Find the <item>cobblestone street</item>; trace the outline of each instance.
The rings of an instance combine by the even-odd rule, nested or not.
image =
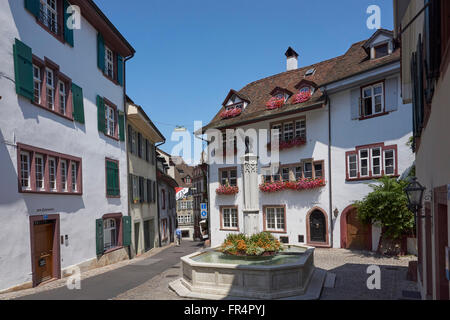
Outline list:
[[[169,289],[169,283],[181,276],[181,268],[180,257],[201,249],[200,243],[184,241],[181,247],[171,246],[167,248],[156,250],[153,254],[90,271],[82,275],[82,290],[68,290],[65,286],[65,279],[59,280],[41,287],[15,292],[0,295],[0,300],[11,299],[70,299],[154,300],[185,300]],[[336,275],[334,288],[323,288],[321,299],[326,300],[395,300],[402,299],[402,290],[417,291],[416,283],[406,280],[408,262],[417,258],[410,256],[395,258],[390,258],[363,251],[352,251],[341,249],[317,249],[315,251],[315,266]],[[381,266],[381,290],[368,290],[366,283],[368,278],[367,269],[371,265]]]

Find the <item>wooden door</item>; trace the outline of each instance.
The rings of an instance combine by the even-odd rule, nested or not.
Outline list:
[[[150,240],[150,220],[146,221],[144,221],[144,237],[145,251],[147,251],[151,249]]]
[[[140,236],[140,223],[138,222],[137,221],[134,225],[134,236],[135,252],[137,256],[140,252],[139,251],[139,246],[140,240],[139,242]]]
[[[310,220],[310,241],[313,242],[326,242],[326,223],[324,214],[320,211],[319,210],[315,210],[315,211],[311,213],[309,220]]]
[[[448,245],[448,228],[447,193],[447,186],[435,188],[434,193],[434,225],[435,245],[434,247],[436,283],[436,300],[449,300],[449,282],[446,277],[445,265],[446,265],[445,261],[446,257],[445,253],[445,249]]]
[[[371,249],[366,245],[368,244],[369,230],[369,226],[365,225],[358,219],[357,212],[356,208],[347,213],[347,249],[362,250]]]
[[[54,251],[53,253],[54,233],[54,221],[40,221],[34,223],[34,257],[36,280],[36,284],[49,280],[53,278],[53,259]]]

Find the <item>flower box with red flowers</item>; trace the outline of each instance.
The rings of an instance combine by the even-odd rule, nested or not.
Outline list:
[[[232,118],[238,116],[242,113],[242,109],[240,108],[232,108],[234,109],[226,110],[220,113],[220,117],[224,119],[228,118]]]
[[[283,98],[272,97],[266,104],[266,108],[269,110],[277,109],[282,107],[285,103],[285,99]]]
[[[301,92],[295,95],[294,96],[292,102],[294,104],[302,103],[308,101],[311,97],[311,93],[309,92]]]
[[[236,186],[224,185],[220,185],[216,190],[216,194],[221,195],[233,195],[238,193],[239,192],[239,188]]]
[[[323,178],[306,178],[295,181],[287,181],[267,182],[259,185],[260,191],[269,193],[276,192],[288,189],[290,190],[299,191],[318,188],[325,186],[327,184]]]
[[[282,141],[279,142],[279,150],[287,149],[299,146],[306,144],[306,139],[303,137],[297,137],[290,140]],[[267,146],[267,147],[270,151],[272,148],[272,146],[270,142],[269,142]]]

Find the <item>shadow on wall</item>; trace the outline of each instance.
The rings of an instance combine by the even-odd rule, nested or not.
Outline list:
[[[10,205],[17,201],[21,198],[18,192],[18,177],[16,167],[13,162],[16,157],[17,150],[15,146],[7,147],[7,143],[13,143],[13,141],[6,141],[0,128],[0,193],[0,205]],[[11,149],[11,155],[10,153],[8,149]]]

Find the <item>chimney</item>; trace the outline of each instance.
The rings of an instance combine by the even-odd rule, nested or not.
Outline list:
[[[285,54],[287,58],[287,71],[294,70],[298,68],[298,56],[297,52],[290,47],[289,47]]]

